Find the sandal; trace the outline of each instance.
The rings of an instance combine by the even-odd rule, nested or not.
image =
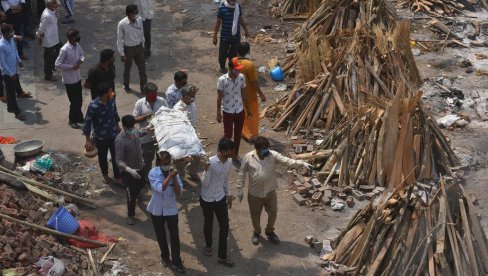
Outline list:
[[[21,92],[18,96],[18,97],[27,98],[31,98],[32,96],[30,92],[21,91]]]
[[[112,179],[111,178],[107,176],[108,177],[103,177],[102,182],[104,184],[110,184],[112,183]]]
[[[204,255],[211,257],[213,255],[212,252],[212,248],[210,247],[205,247],[203,251]]]
[[[15,118],[19,120],[24,121],[26,118],[24,114],[18,114],[14,116],[16,117]]]
[[[228,267],[232,267],[236,264],[233,261],[227,258],[228,259],[220,259],[219,257],[218,262],[219,263]]]

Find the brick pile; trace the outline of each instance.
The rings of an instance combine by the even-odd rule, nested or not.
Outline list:
[[[80,275],[85,274],[88,264],[86,257],[78,251],[60,243],[57,237],[39,231],[31,228],[1,219],[0,220],[0,270],[11,268],[19,268],[23,275],[36,275],[37,269],[33,266],[41,256],[53,256],[59,259],[64,263],[66,270],[65,275]],[[54,212],[56,207],[45,203],[42,199],[25,191],[21,191],[15,190],[3,184],[0,184],[0,212],[6,215],[22,220],[44,226],[47,222],[50,216]]]

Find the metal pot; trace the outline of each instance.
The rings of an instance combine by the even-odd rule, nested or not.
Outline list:
[[[45,143],[44,141],[40,140],[28,140],[15,145],[13,149],[16,155],[20,157],[29,157],[37,154],[41,152]]]

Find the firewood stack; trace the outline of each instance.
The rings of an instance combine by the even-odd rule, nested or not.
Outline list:
[[[314,163],[324,173],[340,167],[339,186],[375,185],[385,187],[394,187],[396,183],[436,178],[441,174],[450,174],[450,167],[458,165],[457,158],[435,123],[425,111],[420,100],[421,93],[415,88],[422,82],[409,45],[410,35],[408,22],[397,22],[395,11],[387,1],[379,0],[352,1],[348,0],[328,0],[296,31],[297,51],[283,66],[285,70],[296,67],[296,84],[294,89],[277,103],[266,110],[266,115],[275,119],[272,126],[274,130],[286,128],[290,135],[304,134],[308,138],[318,129],[325,129],[326,135],[318,150],[334,150],[329,158]]]
[[[402,6],[407,6],[414,12],[423,12],[430,15],[437,16],[452,16],[461,13],[462,10],[466,9],[473,10],[472,4],[470,2],[461,0],[449,0],[445,1],[433,0],[398,0],[397,3]],[[483,5],[483,0],[479,2]]]
[[[322,0],[287,0],[283,1],[279,1],[275,2],[277,9],[276,16],[280,16],[286,19],[299,19],[303,18],[305,19],[313,13],[316,9],[320,7]]]
[[[402,184],[387,198],[385,194],[378,203],[369,205],[357,213],[346,228],[333,243],[334,250],[321,256],[325,266],[332,264],[334,268],[340,263],[340,268],[337,275],[343,275],[341,272],[347,275],[488,275],[488,243],[481,227],[470,198],[466,193],[461,185],[441,179],[439,191],[425,190],[419,186]]]

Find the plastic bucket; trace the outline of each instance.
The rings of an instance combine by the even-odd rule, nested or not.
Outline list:
[[[70,214],[68,210],[63,207],[60,207],[53,215],[49,220],[47,224],[49,228],[65,233],[71,234],[75,233],[78,229],[79,228],[79,224],[75,218]]]
[[[284,77],[284,76],[283,72],[279,66],[276,66],[275,68],[270,71],[270,75],[273,80],[276,81],[283,81]]]

